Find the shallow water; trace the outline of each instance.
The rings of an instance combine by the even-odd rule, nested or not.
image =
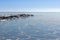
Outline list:
[[[28,13],[30,14],[34,14],[34,16],[33,17],[23,18],[11,20],[5,21],[0,21],[0,40],[60,40],[60,16],[59,15],[60,13],[44,13],[40,12],[42,13],[34,13],[36,14],[32,13]],[[16,12],[16,14],[17,14],[17,13]]]

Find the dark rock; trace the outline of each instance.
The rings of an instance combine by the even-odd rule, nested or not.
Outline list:
[[[19,15],[15,15],[5,16],[0,16],[0,19],[9,19],[16,18],[25,17],[34,16],[31,14],[17,14]]]

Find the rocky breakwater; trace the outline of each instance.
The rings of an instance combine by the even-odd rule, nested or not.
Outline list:
[[[18,15],[14,15],[4,16],[0,16],[0,20],[2,20],[7,19],[5,20],[16,18],[20,18],[25,17],[23,18],[33,16],[35,15],[29,14],[16,14]]]

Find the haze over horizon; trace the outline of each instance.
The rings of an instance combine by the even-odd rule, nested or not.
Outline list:
[[[0,12],[60,12],[60,0],[0,0]]]
[[[45,9],[41,8],[22,8],[20,9],[7,9],[3,10],[5,9],[0,10],[0,12],[60,12],[60,9],[56,9],[55,7],[55,9],[53,8],[49,9],[51,8],[43,8]]]

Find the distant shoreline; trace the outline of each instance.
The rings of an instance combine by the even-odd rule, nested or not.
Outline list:
[[[1,13],[1,12],[0,11],[0,13]],[[12,11],[12,13],[13,13],[13,12]],[[19,12],[18,11],[18,13],[19,13]],[[39,12],[38,11],[38,13],[39,13]],[[43,11],[43,13],[44,13],[44,12]]]

